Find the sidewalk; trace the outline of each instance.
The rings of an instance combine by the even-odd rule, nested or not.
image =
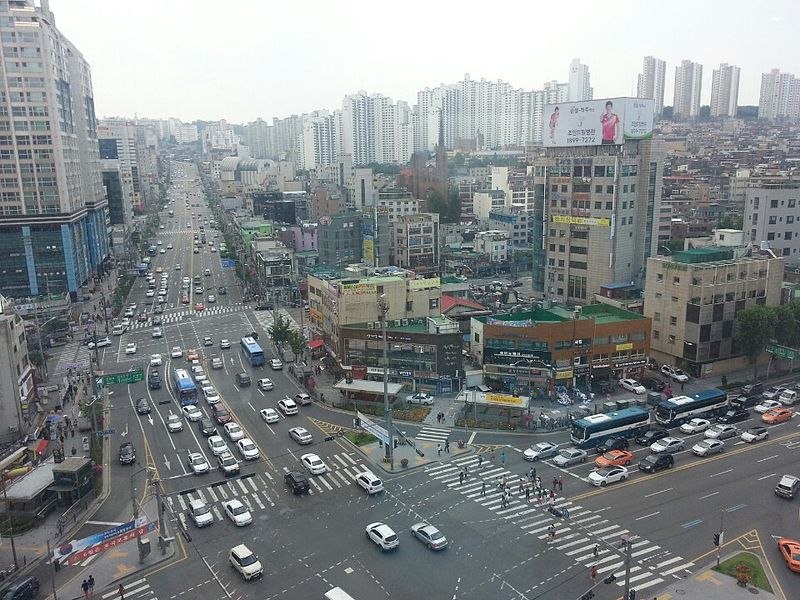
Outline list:
[[[417,449],[421,451],[424,456],[419,456],[413,447],[406,444],[397,446],[393,451],[394,468],[391,468],[389,463],[384,462],[386,450],[384,446],[377,443],[368,444],[357,448],[374,464],[382,470],[388,473],[394,474],[424,466],[433,463],[447,461],[455,457],[467,455],[474,452],[474,448],[468,445],[460,450],[455,443],[449,446],[449,452],[437,451],[437,443],[421,440],[414,440]],[[404,459],[408,459],[408,465],[404,468],[400,462]]]

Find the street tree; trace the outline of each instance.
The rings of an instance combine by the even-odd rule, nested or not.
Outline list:
[[[267,330],[273,340],[277,344],[282,344],[289,341],[289,337],[292,330],[288,321],[284,319],[280,313],[278,313],[273,325]]]
[[[756,362],[759,356],[765,349],[770,340],[774,338],[777,319],[774,311],[769,307],[755,305],[738,313],[737,320],[736,342],[742,353],[746,355],[754,367],[754,377],[757,374]]]
[[[303,356],[305,345],[305,340],[302,334],[297,329],[290,329],[289,332],[287,342],[295,357],[295,362],[297,362],[299,358]]]

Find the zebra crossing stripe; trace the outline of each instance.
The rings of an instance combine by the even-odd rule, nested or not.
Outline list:
[[[635,587],[637,591],[641,591],[645,589],[661,583],[665,580],[660,577],[656,577],[656,578],[639,584]]]
[[[636,557],[651,553],[656,551],[660,549],[660,546],[656,545],[647,548],[643,550],[641,550],[631,554],[631,557]]]
[[[589,538],[584,537],[579,539],[571,541],[571,542],[555,547],[559,550],[561,550],[589,541]]]
[[[206,489],[209,495],[213,500],[215,502],[219,501],[212,487],[207,487]]]
[[[226,492],[224,486],[219,486],[218,488],[217,486],[217,491],[223,499],[223,500],[227,500],[228,497]]]
[[[215,504],[212,508],[212,511],[218,520],[221,521],[223,520],[223,517],[219,509]]]
[[[252,512],[253,508],[251,503],[249,499],[246,495],[242,495],[241,498],[244,504],[247,506],[248,510]]]
[[[321,476],[318,478],[326,488],[330,491],[332,491],[332,486],[327,482],[328,481]]]
[[[661,572],[660,574],[666,576],[674,573],[681,570],[688,570],[689,567],[694,566],[694,563],[690,562],[687,562],[671,569],[670,570]]]
[[[258,488],[255,481],[254,482],[252,478],[248,478],[246,481],[249,483],[252,488],[252,489],[254,492],[258,491]]]
[[[235,480],[241,490],[241,492],[245,494],[248,493],[248,490],[244,484],[241,479],[237,479]]]
[[[625,564],[625,560],[621,560],[611,565],[607,565],[597,569],[597,572],[600,574],[617,569]],[[617,555],[615,558],[619,558]]]
[[[265,506],[258,495],[254,493],[253,495],[252,493],[252,497],[258,505],[262,510],[265,509]]]
[[[186,510],[187,506],[184,500],[183,495],[178,495],[177,498],[178,502],[180,505],[182,510]]]
[[[606,536],[602,536],[599,538],[605,541],[605,540],[610,539],[616,537],[620,537],[624,535],[630,531],[626,529],[621,529],[623,530],[616,531],[610,534],[604,535]]]
[[[355,465],[356,463],[355,459],[354,459],[348,454],[343,454],[343,457],[348,461],[349,461],[351,465]]]
[[[323,491],[321,487],[314,479],[311,479],[309,480],[312,485],[317,488],[317,490],[321,493],[323,493]]]
[[[643,571],[643,572],[629,579],[629,583],[634,583],[638,581],[647,577],[651,577],[653,576],[651,572],[647,571]],[[623,585],[625,584],[624,579],[623,581],[617,584],[621,583]]]
[[[265,490],[260,491],[264,497],[271,507],[275,507],[275,504]]]

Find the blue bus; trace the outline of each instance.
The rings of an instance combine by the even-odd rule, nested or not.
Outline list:
[[[197,394],[197,387],[186,369],[175,369],[173,375],[173,380],[177,397],[181,406],[193,405],[198,403]]]
[[[149,269],[149,265],[146,263],[140,263],[138,266],[138,272],[139,276],[146,276]]]
[[[241,338],[240,345],[243,353],[247,359],[250,365],[254,367],[265,365],[265,356],[263,350],[257,343],[254,338],[249,336]]]
[[[570,439],[576,447],[584,449],[595,447],[606,441],[610,437],[634,437],[640,435],[649,429],[650,423],[650,415],[648,409],[641,407],[633,407],[606,414],[595,414],[577,420],[573,422]]]
[[[678,396],[659,402],[655,409],[655,417],[657,422],[668,427],[677,426],[694,418],[704,418],[709,419],[725,412],[730,407],[726,391],[714,388],[710,388],[687,396]]]

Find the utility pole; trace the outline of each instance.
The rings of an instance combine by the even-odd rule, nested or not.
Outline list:
[[[623,600],[630,600],[630,582],[631,560],[632,543],[629,537],[626,534],[623,538],[623,542],[625,551],[625,582]]]
[[[0,474],[0,480],[2,480],[2,485],[3,497],[7,512],[7,521],[14,563],[15,571],[19,570],[18,560],[15,543],[13,527],[13,521],[11,517],[10,511],[8,511],[8,502],[5,478]]]
[[[385,294],[381,294],[377,300],[380,317],[382,333],[383,349],[383,388],[385,419],[385,427],[388,435],[384,460],[390,464],[390,469],[394,470],[392,412],[389,404],[388,387],[388,347],[386,327],[386,317],[389,307]]]
[[[164,516],[165,508],[163,502],[161,486],[161,479],[151,479],[151,484],[154,486],[157,503],[159,530],[159,546],[161,550],[161,554],[165,555],[168,541],[166,537],[166,528]],[[148,470],[148,477],[152,477],[153,471]]]
[[[55,561],[51,554],[50,542],[49,537],[46,542],[47,546],[47,555],[49,558],[50,567],[51,583],[53,596],[53,600],[57,600],[57,594],[55,582]]]

